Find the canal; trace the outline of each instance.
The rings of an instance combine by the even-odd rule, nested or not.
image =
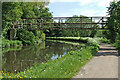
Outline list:
[[[57,58],[60,58],[66,54],[68,53],[66,52],[77,50],[85,46],[85,44],[76,42],[77,43],[71,44],[69,44],[74,42],[68,42],[68,43],[57,41],[44,41],[46,42],[42,42],[40,45],[34,46],[24,46],[20,49],[11,51],[5,51],[7,52],[3,53],[2,58],[2,70],[6,72],[16,73],[22,71],[23,71],[27,68],[28,68],[33,65],[34,65],[35,62],[40,63],[40,64],[48,61],[49,60],[53,60]]]

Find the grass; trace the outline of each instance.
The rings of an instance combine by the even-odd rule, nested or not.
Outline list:
[[[85,46],[85,44],[84,43],[74,42],[69,41],[57,40],[46,40],[49,41],[56,42],[68,44],[75,45]]]
[[[48,39],[59,40],[72,41],[79,41],[87,43],[85,42],[87,42],[87,38],[75,37],[46,37],[46,39]]]
[[[76,41],[74,42],[78,41],[76,42],[82,42],[87,43],[91,45],[95,45],[96,46],[97,45],[98,47],[101,39],[100,38],[96,38],[86,37],[46,37],[46,39],[53,40],[58,40],[71,41]]]
[[[91,42],[93,39],[93,41],[98,41],[100,39],[96,38],[86,37],[46,37],[46,39],[57,40],[63,40],[74,41],[78,41],[78,42],[82,41],[88,43],[86,42]],[[95,42],[95,43],[96,43],[97,42]]]
[[[26,71],[15,74],[11,76],[9,76],[7,75],[6,77],[5,72],[2,76],[5,78],[11,78],[9,77],[16,78],[70,78],[74,76],[80,69],[80,68],[88,62],[97,51],[97,48],[96,51],[94,46],[87,46],[87,47],[80,50],[72,51],[71,51],[67,54],[61,58],[55,59],[56,60],[51,60],[46,63],[42,63],[42,64],[35,63],[33,67],[32,65],[32,67],[27,69]]]
[[[94,43],[97,42],[90,38],[88,39],[89,38],[85,39],[89,42],[88,46],[87,44],[86,47],[82,48],[79,50],[71,51],[66,54],[66,55],[61,58],[58,58],[54,60],[49,60],[48,62],[44,63],[36,63],[31,67],[27,69],[23,72],[20,72],[16,74],[4,72],[2,73],[2,77],[5,78],[71,78],[79,71],[81,67],[87,63],[93,56],[98,51],[99,47],[98,43]]]

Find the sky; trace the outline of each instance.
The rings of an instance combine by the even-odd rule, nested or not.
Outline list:
[[[72,17],[73,15],[77,15],[81,16],[80,15],[88,16],[92,17],[90,16],[107,16],[107,10],[111,1],[114,1],[112,0],[50,0],[50,3],[48,7],[49,7],[51,13],[52,12],[53,12],[53,16],[56,17]]]

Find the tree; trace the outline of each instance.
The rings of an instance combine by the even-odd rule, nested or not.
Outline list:
[[[8,37],[7,33],[9,29],[13,26],[13,24],[16,20],[20,20],[22,15],[23,14],[22,9],[20,5],[22,3],[18,2],[17,3],[13,2],[3,2],[2,5],[2,34],[5,38],[9,38]]]
[[[120,1],[114,1],[112,2],[111,2],[110,6],[108,8],[108,12],[110,16],[110,18],[108,18],[108,25],[107,26],[109,30],[106,34],[106,37],[110,39],[112,41],[110,42],[116,43],[117,48],[118,48],[120,54]]]
[[[79,37],[94,37],[95,33],[96,35],[96,30],[86,30],[78,29],[75,29],[71,30],[63,30],[63,35],[61,36],[66,36]],[[74,15],[73,18],[70,18],[66,20],[66,23],[80,23],[83,22],[81,23],[91,22],[91,20],[85,16],[79,15],[81,16]],[[94,27],[90,25],[92,24],[80,25],[82,24],[74,24],[76,25],[72,24],[74,25],[69,24],[68,26],[75,27],[86,28],[90,28]],[[80,17],[82,18],[77,18]]]
[[[47,3],[48,6],[49,2],[45,3],[47,2],[3,2],[2,7],[2,24],[3,22],[2,29],[2,36],[6,38],[6,39],[10,39],[8,38],[9,36],[9,31],[10,29],[13,25],[15,21],[19,21],[22,22],[22,18],[37,18],[52,17],[52,15],[50,11],[49,13],[49,8],[45,7]],[[15,31],[18,32],[15,34],[17,34],[23,34],[18,36],[18,35],[17,36],[17,38],[15,39],[22,40],[23,40],[24,40],[24,39],[25,37],[23,37],[24,36],[29,36],[29,37],[28,38],[30,38],[30,37],[30,35],[27,34],[29,33],[33,36],[34,33],[35,38],[34,40],[37,41],[36,39],[39,39],[40,37],[41,36],[35,33],[41,33],[41,35],[43,31],[33,30],[22,30],[24,31],[19,30]],[[28,23],[39,23],[39,21],[35,20],[27,20]],[[31,42],[31,43],[35,43],[37,42],[30,41],[29,41],[29,45],[30,43]],[[46,21],[46,22],[50,22],[51,20],[49,19],[47,20]],[[24,27],[31,27],[28,25],[26,26]],[[22,39],[21,39],[21,35],[22,36]],[[30,40],[31,39],[29,39],[27,40]],[[26,41],[27,37],[26,39],[25,39]],[[24,43],[26,42],[24,41]],[[23,32],[25,33],[22,33]]]

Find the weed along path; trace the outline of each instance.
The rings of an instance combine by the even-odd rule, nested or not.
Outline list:
[[[101,43],[100,45],[100,49],[96,55],[92,58],[90,62],[86,64],[76,76],[73,77],[76,78],[118,78],[118,53],[116,49],[110,45],[108,44]]]

